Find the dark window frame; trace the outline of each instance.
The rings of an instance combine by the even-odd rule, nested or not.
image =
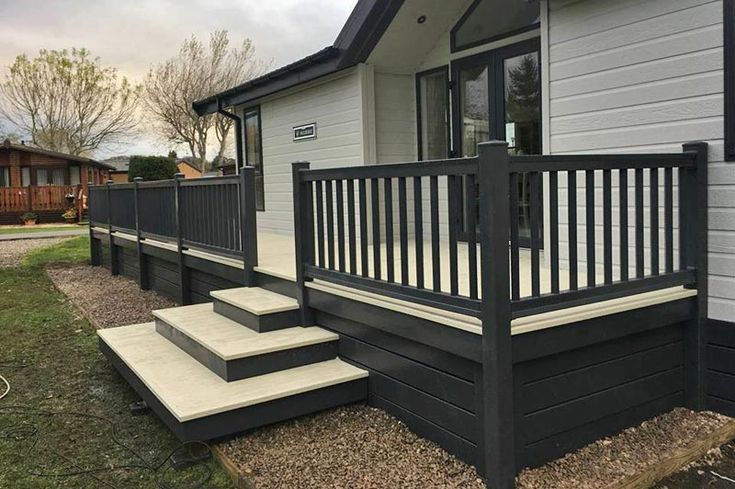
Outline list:
[[[725,103],[724,112],[725,146],[725,159],[728,161],[735,161],[735,52],[735,0],[723,0],[723,7],[724,39],[724,97]]]
[[[499,40],[507,38],[535,30],[540,28],[540,22],[524,27],[507,32],[499,34],[486,38],[458,47],[456,43],[456,32],[462,27],[466,20],[470,17],[482,0],[475,0],[453,27],[450,32],[450,52],[454,53],[470,49]]]
[[[247,166],[248,164],[248,147],[247,126],[246,122],[249,114],[256,113],[257,117],[257,125],[258,129],[257,134],[259,151],[258,155],[260,171],[258,173],[258,168],[256,165],[256,176],[260,176],[261,187],[262,202],[258,202],[256,197],[256,210],[260,212],[265,211],[264,165],[262,138],[262,128],[261,109],[260,105],[248,106],[243,111],[242,123],[243,137],[243,149],[244,151],[243,160]]]
[[[461,114],[460,101],[459,72],[463,69],[484,64],[488,65],[488,89],[490,108],[490,139],[505,139],[505,98],[502,60],[522,55],[529,52],[536,51],[541,55],[541,43],[540,38],[533,38],[473,55],[453,60],[451,64],[452,96],[452,116],[451,121],[452,131],[452,154],[461,157],[463,140],[459,118]],[[543,111],[540,118],[543,125]],[[542,85],[541,77],[538,82]],[[543,85],[539,88],[543,91]]]
[[[441,72],[445,74],[447,83],[447,89],[445,94],[447,111],[447,153],[444,157],[451,158],[452,150],[452,131],[451,108],[451,90],[452,82],[450,76],[450,68],[448,64],[439,67],[415,73],[416,106],[417,134],[417,149],[418,161],[423,161],[422,140],[421,95],[421,79],[426,76],[435,74]]]
[[[475,66],[488,65],[488,97],[490,117],[489,123],[490,139],[504,140],[506,136],[505,131],[505,123],[506,109],[505,105],[504,60],[535,51],[539,54],[539,62],[541,62],[541,41],[540,37],[533,38],[453,60],[451,64],[451,124],[452,131],[451,148],[451,154],[453,158],[462,157],[463,140],[461,118],[462,111],[460,102],[461,94],[460,71]],[[540,235],[544,237],[543,198],[539,201],[541,206]],[[468,232],[463,224],[459,236],[460,240],[468,241]],[[518,241],[523,248],[530,248],[530,239],[522,237]],[[539,90],[543,90],[543,82],[539,76]],[[543,127],[543,107],[541,107],[540,121]],[[465,202],[461,206],[461,212],[464,217]],[[539,134],[543,134],[542,126]],[[542,240],[541,249],[544,249]]]

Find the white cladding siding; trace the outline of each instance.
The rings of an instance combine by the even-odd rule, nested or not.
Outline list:
[[[413,75],[402,75],[381,73],[375,72],[375,112],[377,160],[378,164],[417,161],[417,144],[416,133],[417,129],[415,83]]]
[[[293,233],[293,214],[291,162],[302,160],[309,161],[313,169],[363,165],[364,160],[363,149],[363,116],[360,80],[357,70],[352,70],[335,78],[261,103],[262,138],[264,169],[265,212],[258,213],[258,228],[262,231],[285,233]],[[313,122],[317,123],[317,139],[293,142],[293,127]]]
[[[548,4],[548,106],[546,151],[553,153],[678,152],[685,141],[702,140],[709,142],[710,219],[709,270],[710,318],[735,321],[735,163],[724,163],[722,11],[722,0],[615,0],[551,0]]]

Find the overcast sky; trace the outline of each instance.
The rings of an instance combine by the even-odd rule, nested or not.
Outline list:
[[[34,56],[40,48],[55,49],[85,47],[101,58],[103,64],[117,67],[122,74],[137,82],[142,80],[149,66],[176,54],[183,39],[194,34],[205,40],[213,30],[227,29],[237,45],[244,36],[253,39],[260,59],[273,61],[273,67],[284,65],[314,52],[332,43],[357,0],[11,0],[0,0],[0,65],[3,73],[19,53]],[[165,147],[153,141],[145,141],[132,146],[125,153],[164,151]]]

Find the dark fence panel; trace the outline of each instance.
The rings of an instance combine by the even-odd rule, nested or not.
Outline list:
[[[160,239],[173,240],[176,236],[176,208],[174,182],[169,180],[164,182],[140,182],[138,192],[139,222],[142,236]]]
[[[108,205],[105,187],[98,186],[89,187],[89,194],[88,209],[90,222],[92,225],[107,226],[108,214]]]
[[[103,227],[136,235],[139,247],[148,239],[170,242],[177,247],[180,263],[187,250],[198,250],[240,259],[244,262],[245,284],[254,284],[254,268],[257,264],[257,240],[254,171],[253,167],[242,167],[240,175],[186,180],[180,175],[174,180],[148,182],[139,181],[123,184],[112,184],[90,187],[90,219],[93,226]],[[113,266],[114,274],[119,267]]]
[[[240,255],[242,251],[238,191],[238,176],[229,177],[213,178],[200,181],[182,181],[180,191],[181,234],[185,246],[199,248],[225,254]]]
[[[134,191],[133,184],[122,184],[115,186],[114,191],[111,185],[109,192],[110,214],[110,221],[113,230],[121,230],[131,232],[135,232],[136,228],[136,220],[134,202]]]

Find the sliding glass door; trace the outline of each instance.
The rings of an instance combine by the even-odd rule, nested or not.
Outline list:
[[[453,93],[453,146],[453,155],[457,157],[471,157],[477,155],[477,144],[493,139],[508,141],[510,154],[541,154],[541,112],[540,53],[538,40],[532,40],[455,61],[452,65],[453,80],[457,81]],[[530,241],[530,187],[527,179],[519,178],[519,213],[521,242]]]

